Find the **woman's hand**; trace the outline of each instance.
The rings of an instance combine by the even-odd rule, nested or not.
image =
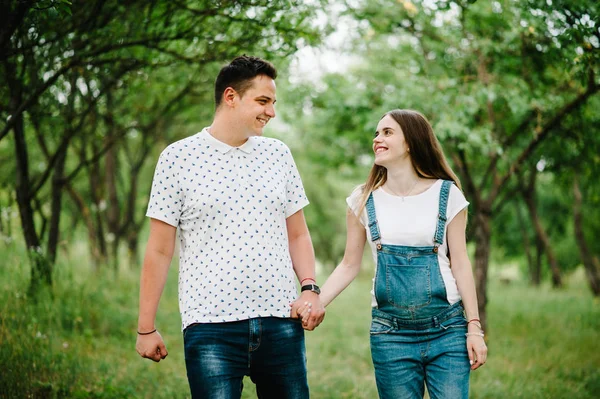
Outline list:
[[[487,359],[487,353],[488,349],[483,336],[483,332],[480,327],[480,326],[474,323],[470,323],[468,327],[467,344],[467,349],[470,362],[471,366],[471,370],[475,370],[485,364]]]
[[[304,291],[298,299],[291,304],[291,318],[298,318],[302,319],[302,325],[305,330],[312,331],[322,322],[325,316],[325,309],[320,300],[318,295],[309,291]]]

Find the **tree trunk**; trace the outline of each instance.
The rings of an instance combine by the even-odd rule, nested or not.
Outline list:
[[[108,254],[104,229],[104,224],[102,215],[104,207],[102,199],[101,172],[98,162],[91,163],[89,170],[89,181],[91,198],[95,208],[94,216],[95,218],[95,234],[97,238],[98,247],[100,255],[100,259],[104,262],[108,259]],[[91,145],[93,154],[97,153],[97,149],[93,141]]]
[[[526,255],[529,274],[530,282],[535,285],[538,285],[535,282],[535,269],[536,269],[530,241],[528,225],[526,224],[522,209],[519,203],[515,201],[515,206],[518,220],[520,228],[522,234],[523,244],[524,251]]]
[[[63,191],[66,183],[64,174],[67,155],[71,139],[78,128],[74,126],[77,91],[71,90],[68,97],[68,103],[66,115],[67,127],[60,142],[55,154],[56,159],[53,172],[51,184],[51,210],[49,232],[47,251],[49,261],[53,266],[55,263],[58,244],[60,236],[60,223],[62,211],[62,203]],[[78,75],[74,73],[69,73],[69,79],[70,87],[75,88]]]
[[[108,197],[107,206],[107,229],[110,235],[110,241],[109,241],[111,261],[115,270],[118,270],[118,249],[121,238],[120,223],[120,209],[117,188],[117,146],[111,145],[105,156],[105,183]],[[115,130],[115,126],[112,114],[112,96],[109,90],[106,97],[107,99],[107,115],[106,122],[107,126],[106,143],[110,143],[114,140]]]
[[[23,114],[17,114],[12,129],[14,134],[16,165],[16,183],[15,188],[22,229],[31,264],[31,278],[29,290],[30,294],[35,294],[38,288],[43,284],[52,285],[52,273],[51,266],[46,260],[41,247],[40,239],[35,229],[34,212],[30,191],[32,183],[30,179],[28,153],[25,135]],[[23,87],[15,73],[15,66],[6,60],[3,65],[10,92],[10,104],[11,110],[15,110],[22,101]]]
[[[60,234],[60,222],[62,206],[62,196],[64,184],[64,170],[68,145],[56,149],[59,153],[55,164],[55,168],[52,180],[51,195],[51,211],[47,249],[47,255],[49,263],[52,265],[56,262],[56,255]]]
[[[77,207],[86,226],[88,233],[88,242],[91,258],[95,269],[98,269],[100,263],[105,261],[99,248],[98,241],[96,235],[96,230],[90,210],[82,196],[77,192],[73,188],[70,184],[66,184],[66,188],[69,195]]]
[[[139,235],[135,230],[131,230],[128,235],[127,239],[128,253],[128,260],[129,266],[132,270],[139,264],[138,241]]]
[[[476,227],[474,231],[474,237],[476,245],[475,258],[475,271],[476,289],[478,301],[479,315],[483,329],[487,329],[487,317],[486,313],[487,297],[487,286],[488,268],[490,255],[491,223],[491,213],[489,207],[483,206],[476,210],[475,218],[477,219]]]
[[[11,41],[12,36],[22,23],[27,13],[34,5],[36,1],[30,0],[18,1],[2,2],[0,6],[0,60],[3,60],[7,58],[7,53],[12,50]]]
[[[127,235],[128,259],[129,267],[133,269],[138,265],[138,242],[140,225],[136,221],[135,215],[138,186],[139,168],[132,168],[130,175],[130,184],[126,209],[125,222],[121,227],[122,231],[125,231]]]
[[[536,250],[535,255],[535,260],[533,273],[532,280],[534,286],[540,286],[541,282],[542,261],[544,253],[544,247],[543,243],[540,238],[536,234],[535,245]]]
[[[555,288],[558,288],[562,286],[561,272],[548,236],[541,222],[537,213],[537,208],[535,202],[535,188],[529,189],[523,195],[526,204],[529,211],[531,220],[533,224],[537,236],[543,245],[544,250],[548,260],[552,276],[552,283]]]
[[[17,164],[16,192],[18,206],[23,233],[31,264],[31,278],[29,290],[31,294],[35,294],[39,287],[44,284],[51,286],[52,282],[52,270],[51,265],[45,257],[41,248],[41,243],[38,235],[35,229],[34,213],[29,192],[31,186],[29,176],[27,147],[24,135],[23,116],[17,116],[21,119],[14,124],[15,141]]]
[[[578,178],[575,174],[573,186],[574,200],[573,204],[575,237],[579,250],[580,254],[593,295],[597,297],[600,296],[600,262],[597,256],[593,255],[590,251],[585,238],[583,226],[582,209],[582,196],[579,184]]]

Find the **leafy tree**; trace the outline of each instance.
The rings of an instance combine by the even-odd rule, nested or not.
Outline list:
[[[301,45],[316,42],[320,34],[309,18],[315,14],[315,6],[294,1],[183,1],[159,2],[133,1],[96,1],[75,3],[70,9],[66,1],[12,1],[2,3],[3,26],[0,30],[0,99],[0,143],[10,140],[15,149],[14,159],[17,179],[14,185],[24,237],[32,259],[32,292],[41,283],[51,284],[63,206],[62,195],[67,191],[86,220],[90,241],[94,235],[100,252],[106,251],[105,234],[119,238],[128,236],[132,247],[139,222],[137,181],[153,143],[175,135],[174,114],[190,112],[194,93],[210,93],[215,72],[221,64],[242,53],[251,53],[277,61],[291,54]],[[91,203],[102,209],[106,203],[106,211],[97,212],[94,219],[84,205]],[[82,192],[82,170],[87,172],[90,188]],[[46,165],[42,171],[32,167],[36,158]],[[119,167],[122,161],[127,161],[128,173],[122,173]],[[109,251],[114,255],[118,247],[118,239]],[[157,113],[145,116],[139,112]]]
[[[461,178],[465,192],[471,202],[470,233],[476,244],[475,269],[481,317],[484,321],[487,298],[487,280],[492,236],[491,221],[509,201],[516,191],[523,174],[543,143],[553,136],[570,139],[562,127],[568,118],[582,109],[600,90],[598,79],[599,35],[594,22],[598,20],[598,5],[592,1],[557,1],[550,6],[544,1],[496,1],[492,2],[363,0],[350,3],[348,14],[354,18],[355,37],[351,51],[358,62],[347,73],[327,76],[318,90],[304,90],[308,95],[301,101],[302,111],[312,125],[304,130],[314,132],[313,140],[322,140],[324,146],[317,145],[316,157],[327,147],[329,166],[357,165],[370,150],[371,132],[382,112],[395,108],[415,108],[428,116]],[[582,123],[589,127],[589,121],[583,118]]]
[[[564,124],[565,134],[570,140],[565,140],[556,136],[551,139],[544,154],[548,170],[552,171],[555,177],[556,190],[562,194],[568,207],[566,211],[555,206],[547,211],[555,217],[566,213],[570,215],[568,232],[573,236],[571,249],[579,251],[579,258],[585,269],[591,290],[595,296],[600,296],[600,246],[595,238],[600,228],[598,206],[600,202],[600,184],[597,177],[600,172],[600,132],[598,128],[600,124],[600,119],[596,111],[600,105],[600,100],[596,96],[589,104],[567,118]]]

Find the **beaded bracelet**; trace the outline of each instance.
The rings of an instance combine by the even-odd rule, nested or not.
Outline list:
[[[465,333],[465,335],[466,337],[471,336],[477,336],[484,337],[485,335],[483,331],[479,332],[477,332]]]
[[[149,335],[157,331],[157,329],[153,329],[152,331],[148,332],[142,333],[138,331],[137,332],[138,335]]]

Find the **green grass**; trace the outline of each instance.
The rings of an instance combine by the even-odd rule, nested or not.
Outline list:
[[[121,270],[117,278],[111,271],[92,272],[81,256],[73,255],[57,267],[53,291],[39,293],[37,301],[26,296],[29,272],[26,258],[15,244],[1,245],[0,254],[3,261],[0,270],[0,398],[189,398],[185,369],[177,299],[177,270],[173,267],[161,302],[157,323],[169,349],[169,357],[158,364],[140,358],[135,351],[138,285],[138,271]],[[600,396],[600,303],[591,296],[584,280],[578,274],[559,292],[548,287],[532,288],[519,281],[505,286],[490,281],[488,317],[489,359],[485,366],[472,374],[471,398],[595,398]],[[325,321],[316,331],[307,333],[309,381],[312,398],[377,398],[369,349],[370,295],[370,271],[366,270],[328,309]],[[245,379],[243,398],[255,398],[253,383]]]

